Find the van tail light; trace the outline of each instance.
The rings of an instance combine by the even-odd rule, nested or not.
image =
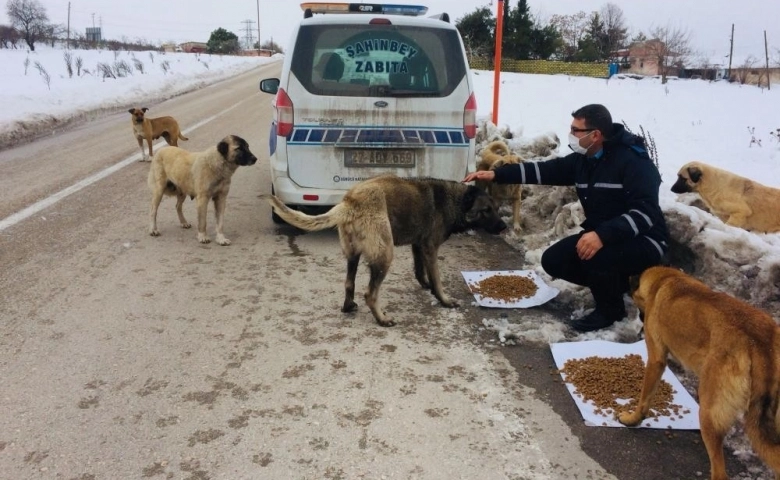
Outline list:
[[[276,99],[277,117],[277,136],[289,137],[293,130],[294,120],[293,105],[291,100],[283,88],[278,90]]]
[[[463,116],[463,123],[464,135],[469,139],[475,138],[477,131],[476,119],[477,107],[476,99],[474,93],[472,93],[465,104]]]

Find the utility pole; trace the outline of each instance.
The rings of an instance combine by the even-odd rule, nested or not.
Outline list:
[[[732,24],[732,30],[730,44],[729,65],[727,73],[727,79],[730,80],[731,78],[731,71],[733,54],[734,34],[734,24]]]
[[[245,44],[247,50],[252,48],[253,33],[253,29],[251,25],[254,21],[247,19],[240,23],[245,23]]]
[[[257,21],[258,41],[258,46],[259,48],[261,43],[260,30],[260,11],[259,0],[257,0]]]
[[[69,51],[70,47],[70,18],[71,2],[68,2],[68,7],[67,28],[67,39],[66,46]]]
[[[764,30],[765,47],[766,65],[767,90],[771,90],[771,85],[769,67],[768,45],[767,38],[766,30]]]

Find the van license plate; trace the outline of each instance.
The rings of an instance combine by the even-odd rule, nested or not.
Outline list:
[[[415,166],[415,150],[383,149],[370,150],[368,149],[350,149],[345,151],[345,167],[382,167],[411,168]]]

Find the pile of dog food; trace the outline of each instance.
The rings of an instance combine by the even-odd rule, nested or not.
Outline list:
[[[591,401],[596,407],[595,414],[616,418],[620,411],[632,411],[636,408],[641,389],[645,367],[642,357],[636,354],[630,354],[623,357],[599,357],[593,356],[580,359],[568,359],[559,373],[564,373],[564,380],[575,387],[575,393],[585,401]],[[682,418],[682,414],[691,412],[681,411],[684,407],[672,403],[674,391],[668,382],[662,379],[651,401],[651,409],[647,416],[658,421],[656,417]]]
[[[474,284],[470,284],[470,288],[473,293],[481,295],[482,297],[511,302],[526,298],[532,297],[536,294],[538,287],[532,279],[521,275],[493,275],[482,280]]]

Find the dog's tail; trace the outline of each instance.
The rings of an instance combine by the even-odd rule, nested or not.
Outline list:
[[[775,334],[774,348],[766,362],[757,361],[752,367],[757,372],[751,376],[754,378],[749,406],[745,418],[745,430],[757,454],[776,472],[780,472],[780,358],[777,354],[780,349],[780,335]]]
[[[186,141],[189,140],[188,138],[183,136],[181,132],[179,132],[178,135],[178,139]]]
[[[339,225],[344,209],[344,203],[338,204],[326,213],[314,216],[295,210],[291,209],[274,195],[272,195],[267,199],[274,209],[276,214],[289,224],[306,231],[317,231],[335,227]]]
[[[485,148],[487,151],[495,155],[504,156],[510,155],[511,152],[508,146],[504,141],[500,140],[496,140],[487,145]]]

